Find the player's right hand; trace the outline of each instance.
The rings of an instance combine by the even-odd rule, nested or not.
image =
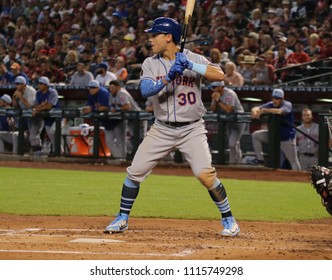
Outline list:
[[[168,82],[172,81],[177,77],[183,75],[184,67],[180,64],[176,62],[175,62],[170,69],[170,70],[166,78],[166,79]]]
[[[193,62],[189,60],[185,54],[180,52],[177,52],[176,55],[176,62],[177,62],[182,65],[185,69],[190,69],[190,71],[193,67]]]

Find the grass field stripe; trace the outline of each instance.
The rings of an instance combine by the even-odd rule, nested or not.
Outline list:
[[[187,256],[193,253],[195,252],[191,250],[184,250],[178,253],[165,254],[161,253],[132,253],[124,252],[120,253],[114,252],[92,252],[70,251],[61,251],[39,250],[19,250],[1,249],[0,253],[23,253],[44,254],[63,254],[84,255],[112,255],[143,256],[164,256],[168,257],[171,256],[178,257],[182,257]]]

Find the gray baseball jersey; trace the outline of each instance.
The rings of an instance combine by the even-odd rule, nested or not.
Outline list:
[[[296,135],[298,150],[300,154],[302,154],[306,153],[311,154],[317,154],[318,150],[318,144],[311,140],[307,137],[299,132],[298,131]],[[317,123],[313,123],[310,128],[306,128],[303,124],[297,127],[300,131],[302,131],[313,138],[317,140],[318,140],[319,130],[319,126]]]
[[[137,103],[126,89],[121,87],[119,91],[115,96],[111,94],[110,95],[110,99],[109,103],[110,107],[115,107],[116,110],[120,110],[120,106],[121,107],[127,104],[131,104],[132,108],[132,111],[141,111],[141,109]]]
[[[153,101],[154,113],[155,117],[160,121],[173,122],[188,122],[200,119],[207,112],[201,98],[201,76],[193,71],[185,69],[182,76],[180,76],[166,86],[156,95],[151,98],[158,99]],[[156,81],[167,75],[174,61],[168,61],[158,55],[147,58],[143,63],[142,68],[141,80],[148,79]],[[184,52],[188,59],[195,63],[207,65],[211,63],[204,57],[196,54],[186,49]],[[177,87],[176,94],[174,87]]]
[[[220,96],[220,100],[225,104],[233,107],[233,112],[236,113],[240,113],[244,112],[243,106],[242,105],[237,95],[232,89],[225,87],[224,90],[224,92],[222,96]]]

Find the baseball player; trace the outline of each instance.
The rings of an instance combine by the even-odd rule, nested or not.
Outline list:
[[[319,131],[319,125],[313,122],[313,118],[312,111],[308,108],[302,109],[302,124],[296,128],[301,131],[303,131],[306,135],[302,134],[301,132],[297,132],[296,135],[297,145],[299,156],[300,165],[302,170],[309,170],[312,165],[318,165],[318,142],[315,142],[306,136],[307,135],[314,139],[318,141]]]
[[[213,94],[212,92],[211,110],[214,112],[220,111],[226,113],[240,113],[245,112],[236,93],[231,89],[224,86],[224,81],[220,82],[215,82],[211,83],[210,87],[212,88]],[[228,139],[228,145],[230,150],[230,154],[229,163],[242,163],[242,152],[240,146],[240,139],[245,130],[246,126],[246,123],[231,122],[227,122],[226,127]]]
[[[32,107],[32,115],[30,131],[29,139],[35,156],[40,156],[41,152],[42,141],[41,140],[40,135],[44,127],[49,138],[52,144],[52,148],[51,153],[54,152],[55,144],[55,120],[51,118],[44,118],[34,117],[39,113],[44,111],[48,111],[54,108],[59,108],[60,104],[58,98],[58,93],[56,89],[50,87],[50,83],[49,79],[45,76],[41,76],[38,80],[38,90],[36,93],[35,103]]]
[[[106,87],[101,86],[99,80],[91,80],[88,84],[89,92],[87,104],[82,109],[82,114],[86,115],[87,114],[99,112],[109,112],[109,102],[110,94]],[[105,129],[105,141],[108,148],[113,152],[111,149],[111,145],[109,141],[112,129],[118,122],[118,120],[103,119],[101,122],[102,125]]]
[[[300,164],[298,159],[296,147],[295,130],[293,127],[282,121],[283,119],[291,124],[295,123],[294,122],[294,116],[292,110],[292,103],[284,99],[284,91],[281,89],[273,89],[272,96],[272,101],[266,103],[260,106],[253,107],[251,111],[251,117],[255,119],[259,119],[260,115],[267,113],[281,114],[280,141],[280,148],[286,158],[289,162],[293,170],[300,170]],[[247,163],[251,164],[264,164],[263,151],[262,143],[268,143],[268,129],[262,129],[254,132],[252,136],[253,147],[257,158]]]
[[[141,109],[135,100],[125,88],[121,87],[119,81],[115,80],[110,82],[109,87],[110,92],[111,92],[109,104],[111,112],[141,111]],[[114,158],[121,159],[126,159],[127,152],[126,137],[127,131],[129,128],[129,132],[132,136],[133,132],[132,123],[128,124],[127,120],[123,120],[114,127],[109,139],[112,152]],[[143,138],[144,133],[143,131],[141,137]]]
[[[181,25],[171,18],[161,17],[154,20],[152,27],[144,31],[152,34],[149,40],[154,55],[145,59],[142,66],[140,82],[140,87],[143,97],[153,96],[153,103],[155,122],[147,133],[143,141],[140,145],[131,164],[127,169],[127,176],[123,185],[119,212],[116,218],[106,227],[105,232],[120,232],[128,229],[128,219],[135,200],[139,192],[140,184],[151,172],[158,162],[175,149],[179,150],[189,163],[194,175],[207,190],[222,216],[221,222],[223,227],[221,234],[225,236],[237,236],[240,229],[235,219],[232,215],[225,188],[217,177],[216,170],[211,164],[211,156],[208,145],[203,117],[206,111],[201,98],[201,83],[203,78],[213,81],[223,81],[224,75],[220,67],[214,66],[204,57],[185,49],[183,54],[179,52],[179,45],[181,34]]]

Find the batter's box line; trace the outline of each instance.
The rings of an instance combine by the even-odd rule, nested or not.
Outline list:
[[[46,231],[65,231],[74,232],[76,231],[84,233],[85,232],[99,232],[99,230],[93,229],[71,229],[65,228],[67,229],[57,228],[24,228],[26,229],[12,230],[4,229],[0,229],[0,235],[13,235],[18,234],[35,232]]]
[[[18,250],[2,249],[4,250],[0,250],[0,253],[14,253],[45,254],[62,254],[83,255],[118,255],[131,256],[135,256],[166,257],[185,257],[195,252],[196,251],[188,250],[184,250],[180,252],[176,253],[169,254],[161,253],[142,253],[120,252],[96,252],[68,251],[61,251],[39,250]]]

